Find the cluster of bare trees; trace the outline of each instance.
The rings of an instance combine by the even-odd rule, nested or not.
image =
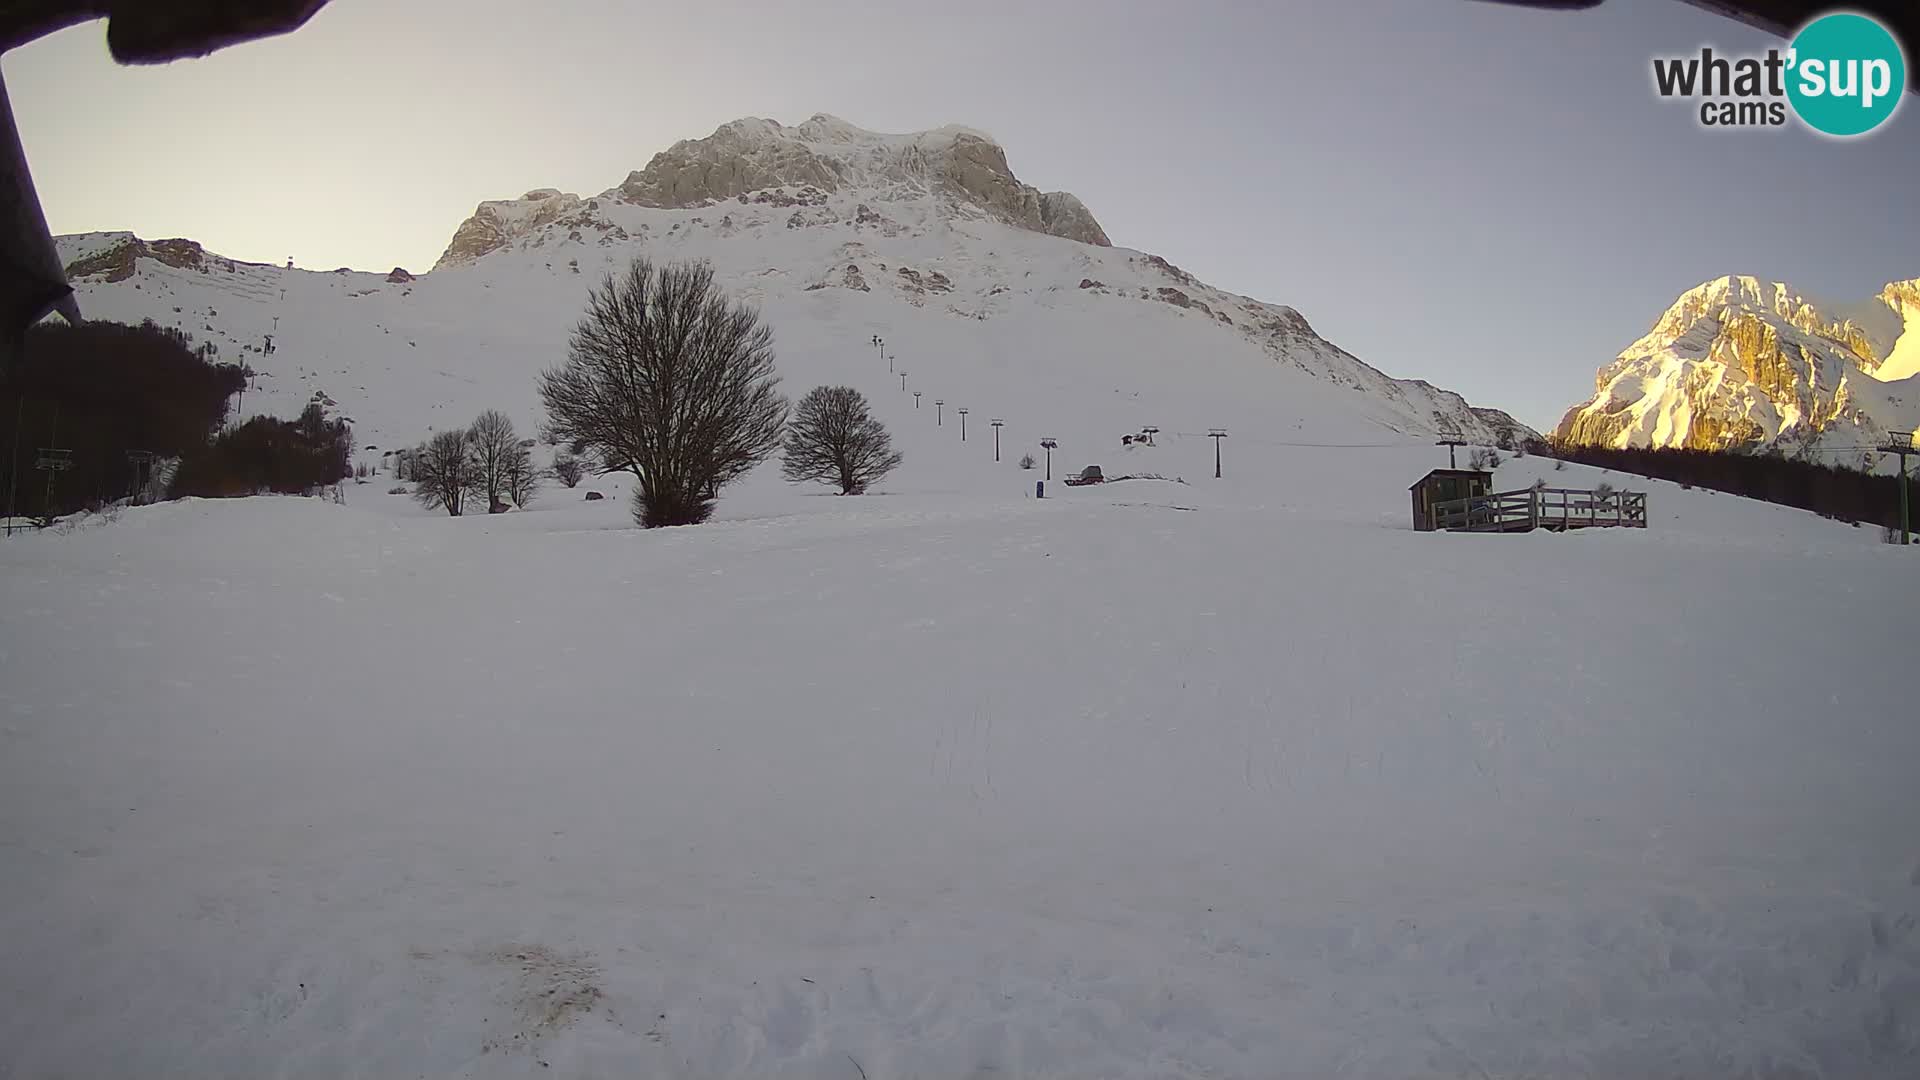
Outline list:
[[[699,523],[710,516],[720,490],[781,450],[787,480],[830,482],[844,494],[863,493],[902,461],[860,392],[848,387],[818,387],[802,398],[791,419],[773,367],[772,334],[753,307],[725,296],[706,262],[655,263],[639,257],[620,278],[609,274],[590,295],[587,311],[570,336],[567,360],[540,375],[539,388],[549,418],[539,437],[555,450],[547,474],[572,489],[589,473],[629,472],[637,479],[635,519],[645,527]],[[489,409],[466,428],[438,432],[423,443],[394,455],[394,479],[410,482],[417,501],[457,517],[477,504],[494,513],[529,504],[542,476],[531,460],[535,440],[518,438],[510,417]]]
[[[396,478],[414,482],[413,496],[424,505],[445,510],[452,516],[460,516],[470,504],[481,503],[491,514],[530,504],[538,485],[538,474],[532,463],[531,440],[520,440],[509,417],[496,410],[486,410],[468,428],[440,431],[412,450],[402,451],[396,464]]]
[[[843,387],[820,387],[802,399],[792,427],[773,366],[772,335],[753,307],[725,296],[706,262],[656,263],[639,257],[621,277],[608,276],[590,295],[587,311],[571,335],[566,363],[542,373],[539,386],[549,419],[545,434],[556,445],[567,443],[573,453],[554,462],[557,476],[562,468],[586,470],[579,455],[588,454],[599,472],[629,472],[637,479],[635,517],[645,528],[707,521],[721,490],[784,447],[788,479],[832,481],[846,494],[863,491],[901,461],[858,391]]]

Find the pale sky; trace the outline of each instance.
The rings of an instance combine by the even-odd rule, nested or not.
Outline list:
[[[993,133],[1023,181],[1080,195],[1117,244],[1162,255],[1217,286],[1298,308],[1324,336],[1392,375],[1423,378],[1544,429],[1591,393],[1594,370],[1642,334],[1680,291],[1725,272],[1789,281],[1811,296],[1851,302],[1920,272],[1920,106],[1911,94],[1891,123],[1866,139],[1837,143],[1792,128],[1709,133],[1688,106],[1655,98],[1648,70],[1652,55],[1767,48],[1767,35],[1669,0],[1611,0],[1598,11],[1555,15],[1459,0],[1138,3],[1086,0],[641,4],[599,0],[334,0],[298,33],[159,68],[117,68],[104,50],[104,22],[72,29],[6,54],[3,65],[28,156],[54,232],[123,229],[151,238],[186,236],[231,257],[317,268],[426,269],[476,203],[544,186],[597,195],[670,144],[748,114],[795,124],[820,111],[884,132],[962,123]]]

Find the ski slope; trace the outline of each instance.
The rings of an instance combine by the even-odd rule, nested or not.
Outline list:
[[[299,270],[209,260],[200,270],[142,257],[125,280],[81,279],[74,285],[88,317],[135,322],[147,317],[215,342],[223,360],[245,360],[260,372],[245,409],[294,416],[318,393],[353,423],[358,441],[386,449],[419,441],[431,428],[465,423],[484,408],[500,408],[530,432],[539,419],[535,375],[560,362],[589,290],[635,257],[707,259],[724,289],[758,306],[771,327],[790,397],[828,381],[852,385],[878,401],[889,391],[908,407],[918,389],[923,410],[939,399],[1008,422],[1004,437],[1030,450],[1045,435],[1088,451],[1119,447],[1120,436],[1150,424],[1169,431],[1229,426],[1241,435],[1279,440],[1422,445],[1442,426],[1490,443],[1505,417],[1422,382],[1390,378],[1320,338],[1295,310],[1219,292],[1142,252],[1085,245],[980,218],[956,217],[952,205],[932,197],[856,190],[798,209],[750,204],[679,210],[610,204],[598,212],[608,225],[575,241],[566,222],[478,260],[394,283],[377,274]],[[126,233],[60,237],[68,262],[127,241]],[[876,334],[887,341],[907,390],[870,343]],[[252,353],[272,334],[274,354]]]

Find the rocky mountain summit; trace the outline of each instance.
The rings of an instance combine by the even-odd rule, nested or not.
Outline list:
[[[1111,242],[1087,206],[1069,192],[1043,192],[1019,180],[1009,166],[1004,149],[987,134],[959,125],[900,135],[871,132],[824,113],[792,128],[759,117],[730,121],[705,138],[680,141],[592,201],[552,189],[532,190],[516,200],[483,202],[458,229],[436,267],[468,262],[569,215],[598,209],[600,203],[622,203],[665,210],[704,207],[783,189],[811,190],[828,196],[853,188],[869,189],[892,198],[933,196],[961,213],[981,212],[1020,228],[1100,246]]]
[[[187,241],[139,241],[129,234],[86,234],[59,239],[85,309],[136,321],[147,317],[214,342],[223,356],[264,349],[270,333],[275,388],[283,388],[288,414],[298,414],[312,391],[324,388],[376,443],[438,412],[531,406],[532,372],[562,353],[587,289],[639,256],[707,261],[725,288],[760,308],[780,333],[782,352],[801,371],[878,337],[913,354],[915,361],[882,366],[939,383],[935,394],[971,386],[1014,414],[1035,388],[1072,386],[1073,407],[1055,415],[1051,435],[1072,439],[1073,417],[1110,416],[1116,431],[1235,424],[1236,414],[1252,429],[1284,425],[1287,439],[1335,445],[1422,442],[1437,431],[1491,444],[1521,441],[1535,434],[1499,410],[1478,407],[1421,379],[1394,378],[1324,339],[1299,310],[1215,288],[1161,256],[1111,245],[1102,226],[1077,198],[1038,190],[1012,174],[1005,152],[981,132],[955,126],[904,135],[874,134],[824,115],[792,128],[753,118],[724,125],[708,138],[678,142],[618,186],[586,199],[553,187],[482,205],[461,224],[431,273],[319,271],[232,263]],[[280,406],[281,389],[251,391],[250,402]]]
[[[1598,371],[1594,398],[1569,410],[1555,430],[1556,437],[1576,444],[1772,451],[1819,455],[1830,463],[1874,467],[1872,447],[1892,432],[1912,432],[1920,421],[1920,279],[1891,283],[1869,301],[1849,306],[1820,305],[1788,284],[1727,275],[1704,283],[1682,294],[1643,337]]]

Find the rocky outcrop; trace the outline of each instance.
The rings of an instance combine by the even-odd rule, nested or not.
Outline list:
[[[386,277],[387,282],[396,284],[413,282],[416,277],[403,268],[395,266]]]
[[[782,126],[770,121],[748,118],[727,123],[702,140],[683,140],[655,156],[644,170],[633,172],[616,190],[622,199],[641,205],[663,208],[704,206],[736,196],[778,187],[814,187],[830,193],[840,187],[844,175],[807,142],[781,136]]]
[[[1074,195],[1064,192],[1054,192],[1041,195],[1039,209],[1042,226],[1038,231],[1098,246],[1110,246],[1109,239],[1089,209]]]
[[[795,128],[755,117],[728,122],[706,138],[676,142],[600,198],[650,208],[677,209],[704,207],[727,201],[785,207],[824,206],[830,196],[854,187],[889,193],[889,197],[927,194],[1018,227],[1097,246],[1109,246],[1109,239],[1089,209],[1069,192],[1043,192],[1017,179],[1002,148],[984,133],[956,126],[902,135],[880,134],[821,113]],[[485,202],[459,227],[435,268],[470,262],[581,210],[579,197],[544,188],[514,200]],[[855,221],[887,231],[898,226],[865,204],[854,209]],[[597,200],[585,204],[589,216],[599,209]]]
[[[117,282],[131,277],[134,272],[137,258],[146,250],[145,242],[128,236],[124,241],[71,262],[65,268],[66,277],[71,281],[96,277],[108,282]]]
[[[1911,431],[1920,417],[1920,399],[1909,390],[1911,358],[1920,358],[1920,340],[1908,326],[1918,327],[1920,281],[1893,283],[1870,303],[1843,312],[1816,305],[1788,285],[1738,275],[1711,280],[1681,295],[1643,337],[1598,371],[1594,397],[1568,411],[1554,431],[1555,438],[1576,444],[1819,453],[1874,444],[1888,431]],[[1859,455],[1837,454],[1830,464],[1857,463]]]
[[[828,288],[837,287],[862,292],[872,291],[865,278],[863,272],[857,264],[848,264],[822,280],[806,286],[806,291],[816,291]]]
[[[205,272],[235,270],[236,260],[209,255],[198,242],[180,238],[146,241],[129,234],[117,235],[111,244],[72,261],[64,268],[68,280],[94,278],[108,282],[118,282],[132,276],[140,259],[149,259],[177,269]]]
[[[988,138],[968,132],[960,132],[927,160],[939,169],[935,177],[948,195],[978,206],[1006,222],[1035,231],[1101,246],[1110,246],[1107,236],[1083,204],[1075,197],[1064,192],[1044,193],[1018,180],[1007,163],[1003,149]]]
[[[1891,283],[1876,298],[1896,311],[1920,313],[1920,278]]]
[[[583,208],[582,200],[578,196],[551,189],[538,189],[526,193],[520,199],[482,202],[471,216],[459,226],[445,251],[435,264],[435,269],[472,261]]]

